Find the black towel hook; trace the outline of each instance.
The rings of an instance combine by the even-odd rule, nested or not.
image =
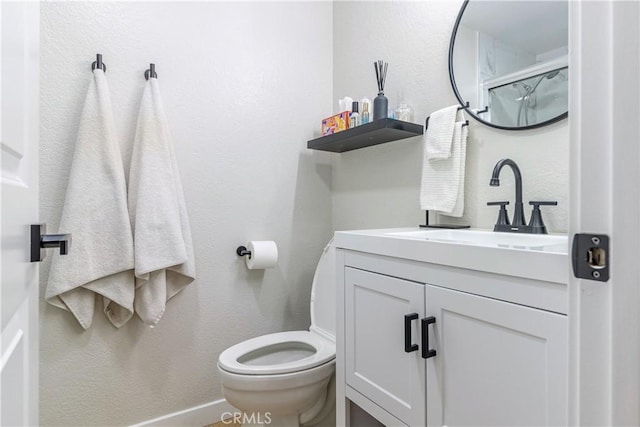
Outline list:
[[[150,66],[150,68],[146,70],[145,71],[144,75],[146,80],[149,80],[149,78],[156,78],[157,80],[157,74],[155,70],[155,64],[151,63]]]
[[[91,66],[92,71],[96,69],[96,68],[100,68],[101,69],[106,73],[106,63],[105,65],[102,61],[102,54],[96,54],[96,61],[93,62]]]

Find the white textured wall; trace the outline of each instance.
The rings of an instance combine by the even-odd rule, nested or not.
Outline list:
[[[415,225],[424,219],[418,203],[422,139],[415,138],[332,156],[306,150],[306,141],[318,135],[319,120],[335,111],[338,97],[376,96],[373,60],[384,59],[390,63],[386,93],[392,106],[403,98],[415,108],[416,121],[422,122],[430,112],[456,102],[448,79],[447,58],[450,32],[460,5],[459,1],[421,2],[222,3],[146,2],[42,3],[41,112],[41,219],[54,231],[59,223],[80,111],[90,75],[87,68],[97,52],[103,53],[123,150],[127,158],[144,81],[141,75],[149,62],[156,62],[180,166],[193,230],[199,279],[171,302],[158,328],[147,329],[136,319],[117,331],[98,314],[91,330],[83,332],[69,313],[41,304],[41,420],[43,425],[123,425],[141,421],[221,398],[220,383],[215,364],[218,354],[230,345],[255,335],[309,326],[308,301],[313,270],[321,248],[333,230]],[[492,129],[471,121],[467,163],[466,212],[463,220],[477,227],[492,227],[497,213],[485,201],[513,199],[513,179],[508,169],[503,172],[501,188],[487,186],[494,163],[502,157],[511,157],[522,167],[525,200],[558,200],[561,206],[545,209],[544,216],[550,231],[566,231],[567,202],[568,132],[567,121],[537,131],[513,132]],[[278,269],[249,273],[233,253],[237,245],[250,239],[275,239],[280,248]],[[41,267],[42,285],[46,283],[49,263]]]
[[[337,109],[337,99],[347,95],[360,100],[364,95],[373,98],[377,94],[373,61],[381,59],[390,62],[385,93],[393,107],[403,98],[415,109],[415,120],[422,123],[431,112],[457,102],[448,78],[448,51],[450,34],[462,1],[447,1],[393,2],[336,2],[333,9],[334,23],[334,104],[331,111]],[[470,118],[470,137],[468,141],[465,212],[462,221],[481,228],[492,228],[497,216],[497,208],[485,206],[487,201],[510,200],[514,198],[513,176],[509,168],[502,171],[500,188],[488,186],[493,167],[500,158],[508,157],[519,163],[523,176],[523,195],[525,200],[557,200],[560,206],[543,208],[543,216],[551,232],[567,231],[568,187],[568,120],[539,130],[523,131],[502,131],[484,126]],[[424,214],[419,208],[419,186],[421,175],[422,137],[409,139],[345,153],[333,158],[333,225],[336,230],[416,225],[423,222]],[[529,205],[524,208],[529,217]]]
[[[126,425],[222,398],[216,361],[220,351],[246,338],[277,331],[308,328],[311,277],[322,247],[331,234],[330,155],[305,149],[332,103],[332,3],[208,3],[162,2],[42,3],[41,8],[41,219],[53,233],[59,223],[82,103],[90,77],[89,67],[98,52],[104,55],[118,130],[124,151],[128,157],[148,62],[155,62],[177,153],[193,232],[199,279],[168,303],[167,311],[156,329],[145,328],[136,317],[118,331],[98,312],[91,329],[84,332],[68,312],[41,303],[41,424],[46,425]],[[280,260],[277,269],[248,272],[234,250],[250,239],[273,239],[279,244]],[[45,261],[41,269],[42,286],[46,283],[49,266]]]

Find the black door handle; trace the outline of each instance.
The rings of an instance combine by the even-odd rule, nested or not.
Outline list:
[[[418,319],[419,315],[416,313],[412,313],[404,316],[404,340],[405,352],[409,353],[418,350],[418,344],[412,344],[411,329],[411,321]]]
[[[67,255],[70,249],[71,243],[71,234],[46,234],[46,224],[36,224],[31,226],[31,262],[41,262],[45,256],[44,249],[49,248],[59,248],[60,255]]]
[[[428,325],[437,323],[435,317],[431,316],[426,318],[421,319],[422,356],[422,358],[427,359],[436,356],[436,349],[429,349]]]

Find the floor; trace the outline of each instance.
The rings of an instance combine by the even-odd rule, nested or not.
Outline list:
[[[241,427],[241,425],[242,424],[234,422],[232,419],[228,419],[230,420],[216,422],[216,423],[205,426],[203,427]]]

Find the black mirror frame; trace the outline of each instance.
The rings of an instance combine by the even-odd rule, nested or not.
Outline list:
[[[452,32],[449,49],[449,72],[450,82],[455,95],[462,109],[463,109],[472,117],[479,122],[493,128],[515,131],[535,129],[549,125],[560,121],[568,117],[568,111],[546,121],[532,125],[516,127],[508,127],[495,124],[482,119],[471,110],[467,102],[463,100],[461,95],[458,90],[455,81],[453,69],[453,55],[455,40],[458,28],[465,10],[470,0],[464,0],[455,22]]]

